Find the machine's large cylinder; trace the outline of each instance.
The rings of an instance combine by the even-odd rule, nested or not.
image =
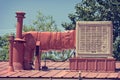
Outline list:
[[[74,49],[75,47],[75,30],[69,30],[71,31],[59,32],[39,32],[33,31],[25,33],[24,33],[23,37],[25,38],[26,42],[25,44],[27,48],[29,45],[29,48],[33,49],[35,46],[35,41],[40,41],[41,43],[40,48],[41,46],[41,50],[45,51],[52,50],[59,50],[70,49]]]

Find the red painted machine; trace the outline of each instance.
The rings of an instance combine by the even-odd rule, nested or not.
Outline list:
[[[16,37],[14,40],[11,35],[12,41],[10,38],[10,45],[13,45],[11,46],[10,47],[10,53],[11,55],[12,53],[13,57],[13,60],[10,60],[10,65],[14,66],[14,69],[17,70],[27,69],[31,69],[31,63],[33,62],[34,52],[36,52],[35,57],[36,55],[35,62],[35,69],[40,69],[40,55],[41,57],[40,52],[42,51],[59,50],[70,49],[74,49],[75,47],[75,30],[73,30],[62,32],[39,32],[35,31],[27,32],[22,33],[23,18],[24,18],[25,13],[23,12],[19,12],[15,13],[17,14],[17,22],[16,33]],[[10,59],[12,59],[11,56],[12,57],[10,54],[9,58],[10,56]],[[9,70],[14,70],[10,68]]]

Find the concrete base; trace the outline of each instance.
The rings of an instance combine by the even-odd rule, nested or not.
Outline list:
[[[115,70],[115,59],[111,58],[71,58],[70,61],[70,70],[76,70],[87,71],[91,71],[106,72],[114,72]]]

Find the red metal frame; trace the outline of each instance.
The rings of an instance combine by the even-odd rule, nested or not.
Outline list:
[[[108,58],[71,58],[70,61],[70,70],[74,70],[87,71],[93,71],[104,72],[108,71],[108,72],[112,71],[113,73],[115,70],[115,59],[111,58],[110,59]]]

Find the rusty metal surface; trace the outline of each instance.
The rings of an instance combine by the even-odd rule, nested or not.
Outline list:
[[[48,71],[44,71],[40,70],[41,71],[35,70],[24,70],[18,71],[18,70],[14,72],[9,72],[8,74],[7,70],[8,66],[8,62],[0,62],[0,78],[41,78],[39,79],[46,78],[51,78],[58,79],[56,78],[60,79],[62,78],[63,79],[78,79],[80,75],[82,78],[89,79],[115,79],[120,78],[120,62],[116,62],[116,72],[84,72],[86,71],[79,73],[81,72],[77,71],[70,70],[68,66],[69,66],[69,62],[55,62],[47,61],[47,65],[49,69]],[[41,65],[43,66],[44,64],[43,60]]]

